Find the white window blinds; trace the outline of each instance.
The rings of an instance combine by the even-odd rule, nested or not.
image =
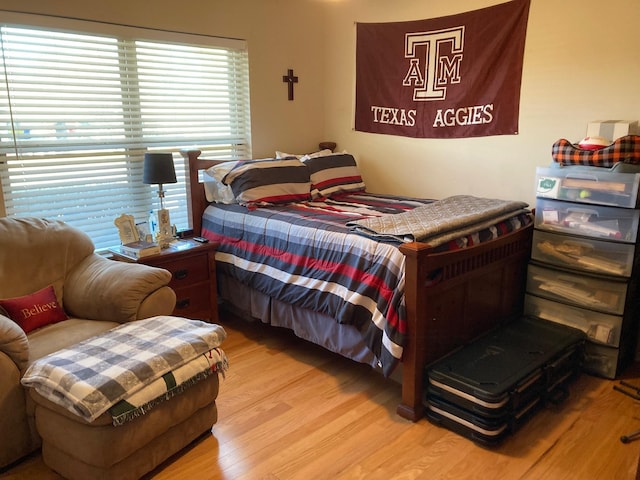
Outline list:
[[[3,25],[0,29],[0,174],[6,212],[10,216],[34,216],[60,219],[88,233],[98,249],[117,244],[119,240],[113,220],[123,213],[131,214],[139,221],[145,221],[152,209],[159,208],[157,186],[142,184],[142,163],[145,151],[173,152],[178,183],[165,185],[165,208],[170,209],[171,221],[179,228],[188,228],[184,162],[178,151],[183,148],[197,147],[209,158],[229,159],[250,158],[250,130],[248,60],[244,42],[224,40],[224,46],[187,44],[21,26]]]

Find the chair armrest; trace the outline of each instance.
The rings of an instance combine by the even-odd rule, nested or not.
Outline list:
[[[0,352],[4,353],[14,362],[21,373],[24,372],[27,366],[29,357],[29,343],[26,334],[19,325],[4,315],[0,314]]]
[[[123,322],[135,320],[149,314],[170,314],[175,306],[175,293],[167,286],[171,278],[171,273],[166,270],[140,264],[112,261],[94,253],[78,264],[69,274],[64,284],[62,302],[66,311],[71,315],[79,318]],[[158,297],[159,305],[149,306],[153,294]]]

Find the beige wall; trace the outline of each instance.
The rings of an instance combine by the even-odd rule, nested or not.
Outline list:
[[[551,161],[551,145],[561,137],[576,142],[585,136],[587,122],[598,119],[640,119],[640,36],[636,33],[640,23],[640,2],[636,0],[532,0],[527,34],[521,95],[519,135],[464,139],[413,139],[370,134],[352,131],[355,33],[354,22],[385,22],[437,17],[485,7],[503,2],[486,0],[393,0],[346,0],[331,2],[327,9],[327,40],[324,50],[331,64],[325,76],[325,136],[357,155],[368,188],[373,191],[400,193],[431,197],[440,197],[461,193],[519,199],[534,203],[535,166],[547,166]]]
[[[562,137],[577,141],[584,136],[587,122],[597,119],[640,119],[640,37],[635,33],[640,23],[640,2],[636,0],[532,0],[525,52],[520,115],[520,135],[451,140],[415,139],[353,132],[355,22],[380,22],[428,18],[458,13],[500,3],[492,0],[393,0],[157,0],[153,2],[138,0],[58,0],[0,0],[0,8],[63,15],[132,25],[248,39],[250,61],[253,152],[255,157],[271,156],[276,149],[297,153],[313,150],[321,140],[333,140],[357,157],[369,190],[433,197],[463,193],[533,201],[535,167],[549,165],[552,142]],[[301,81],[295,87],[295,102],[288,102],[282,78],[288,68],[294,68]]]

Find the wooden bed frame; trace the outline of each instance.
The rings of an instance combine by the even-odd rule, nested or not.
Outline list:
[[[415,422],[424,415],[423,398],[423,379],[426,366],[498,325],[511,320],[522,314],[523,308],[527,266],[531,250],[533,224],[514,232],[470,248],[444,253],[432,253],[428,245],[417,242],[404,244],[399,247],[406,257],[405,290],[408,336],[402,359],[402,401],[397,408],[397,414]],[[203,187],[199,181],[199,172],[221,161],[199,159],[200,150],[189,150],[181,153],[189,165],[189,213],[195,235],[200,235],[203,213],[207,205]],[[435,271],[438,275],[438,282],[430,286],[428,279],[433,277]]]

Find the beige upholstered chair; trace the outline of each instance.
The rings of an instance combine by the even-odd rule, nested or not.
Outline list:
[[[121,323],[157,315],[170,315],[175,305],[175,293],[167,286],[171,278],[169,271],[142,265],[111,261],[95,253],[93,243],[86,234],[59,221],[30,218],[0,218],[0,300],[28,295],[52,285],[58,301],[70,319],[38,328],[27,333],[16,323],[0,310],[0,419],[2,434],[0,438],[0,469],[40,447],[41,440],[36,428],[34,418],[35,403],[20,384],[21,376],[33,361],[45,355],[105,331]]]

